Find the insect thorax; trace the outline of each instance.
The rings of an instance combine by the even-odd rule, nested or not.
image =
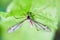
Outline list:
[[[32,19],[33,21],[34,18],[32,14],[32,12],[27,12],[27,16],[28,14],[27,19]]]

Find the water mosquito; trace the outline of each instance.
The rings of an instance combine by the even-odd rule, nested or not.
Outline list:
[[[8,30],[9,33],[12,32],[16,31],[19,27],[20,28],[24,21],[29,20],[30,24],[33,26],[34,25],[36,27],[37,31],[41,30],[52,31],[49,29],[50,28],[45,25],[35,20],[34,19],[33,14],[32,16],[32,12],[27,12],[27,16],[26,19],[25,19],[18,23],[14,25],[10,28]]]

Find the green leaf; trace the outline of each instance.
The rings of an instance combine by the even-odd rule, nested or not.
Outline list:
[[[7,11],[7,12],[11,14],[8,15],[17,16],[25,16],[27,11],[29,11],[32,3],[31,4],[32,0],[27,1],[29,0],[16,0],[18,1],[15,0],[8,6]]]
[[[19,18],[24,17],[25,18],[27,14],[27,12],[32,12],[33,16],[34,14],[34,19],[39,22],[46,25],[50,28],[56,30],[57,28],[57,8],[55,2],[57,1],[52,0],[54,1],[48,0],[43,0],[45,1],[39,0],[16,0],[18,1],[15,0],[8,6],[7,11],[9,14],[10,17],[11,15],[17,17],[17,18],[21,17]]]
[[[52,0],[15,0],[10,4],[7,9],[7,13],[9,14],[7,16],[8,16],[8,18],[6,18],[7,20],[1,24],[2,26],[1,26],[3,28],[3,33],[2,34],[3,34],[3,36],[6,40],[52,40],[53,37],[54,35],[55,30],[57,29],[57,23],[58,21],[57,21],[58,19],[57,19],[57,7],[56,7],[56,1],[54,0],[52,1]],[[32,12],[32,15],[30,15],[32,17],[32,19],[34,19],[36,21],[40,22],[41,23],[47,25],[51,30],[53,30],[54,32],[46,32],[46,31],[43,31],[43,30],[37,31],[36,29],[35,26],[32,26],[32,29],[31,26],[28,21],[25,21],[21,27],[21,28],[16,31],[12,33],[7,33],[7,29],[18,23],[21,22],[23,19],[26,18],[27,12]],[[16,17],[19,18],[19,17],[24,17],[25,18],[15,19],[14,17],[11,17],[14,16]],[[9,17],[9,16],[11,16]],[[33,15],[33,16],[32,16]],[[48,37],[49,36],[49,37]]]
[[[30,10],[35,16],[34,15],[35,20],[40,22],[41,23],[45,24],[46,25],[52,29],[55,29],[56,31],[57,27],[57,20],[58,22],[57,15],[57,8],[55,2],[57,1],[52,0],[54,1],[46,0],[43,1],[41,0],[36,1],[38,0],[33,0],[32,5],[30,9]]]
[[[0,12],[0,23],[4,22],[6,19],[7,13],[5,12]]]

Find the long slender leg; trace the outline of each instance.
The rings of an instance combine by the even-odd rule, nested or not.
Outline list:
[[[14,16],[15,19],[18,19],[25,18],[25,15],[23,18],[22,16],[18,18]]]

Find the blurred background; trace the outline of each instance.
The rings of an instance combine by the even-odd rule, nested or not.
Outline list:
[[[57,6],[58,10],[57,9],[58,13],[57,12],[58,20],[58,26],[57,24],[58,28],[57,31],[56,29],[54,40],[60,40],[60,4],[59,6],[60,2],[59,0],[55,1],[57,2]]]
[[[0,0],[0,11],[6,11],[6,9],[9,4],[12,0]]]
[[[58,18],[58,24],[57,27],[58,25],[58,30],[55,32],[53,40],[60,40],[60,0],[56,0],[57,4],[58,12],[57,14]],[[9,4],[9,2],[10,4],[12,0],[0,0],[0,12],[6,12],[6,9]],[[4,40],[2,37],[2,31],[3,31],[1,27],[0,28],[0,40]],[[2,26],[1,23],[0,26]]]
[[[12,0],[0,0],[0,12],[7,12],[6,11],[6,9],[8,5],[9,5]],[[0,40],[3,40],[2,35],[2,28],[1,24],[0,25]],[[0,18],[0,23],[1,23],[1,17]],[[1,16],[1,13],[0,14]]]

